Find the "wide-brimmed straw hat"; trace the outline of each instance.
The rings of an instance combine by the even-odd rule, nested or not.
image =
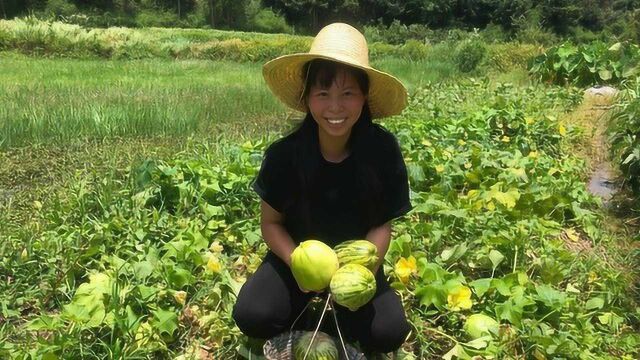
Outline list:
[[[263,67],[263,75],[268,86],[271,90],[283,103],[289,107],[303,112],[307,112],[307,106],[301,97],[304,85],[303,66],[308,62],[314,59],[324,59],[334,61],[364,70],[368,76],[369,82],[368,104],[371,111],[372,118],[381,118],[398,114],[405,108],[407,101],[407,90],[400,81],[392,75],[372,68],[369,63],[367,42],[362,34],[352,26],[342,23],[333,23],[323,28],[315,37],[308,53],[301,53],[282,56],[268,62]]]

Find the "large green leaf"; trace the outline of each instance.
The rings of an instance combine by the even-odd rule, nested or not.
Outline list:
[[[152,324],[157,330],[159,334],[167,336],[172,337],[175,331],[178,327],[178,317],[175,312],[170,310],[159,309],[153,312],[153,316],[154,315]]]

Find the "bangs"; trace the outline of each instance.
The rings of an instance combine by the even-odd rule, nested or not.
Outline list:
[[[369,86],[369,82],[368,77],[365,71],[357,68],[346,65],[333,61],[322,59],[315,59],[305,64],[303,71],[304,90],[302,95],[306,98],[312,86],[318,86],[324,89],[329,88],[335,82],[340,80],[337,78],[339,73],[343,71],[352,75],[356,80],[363,94],[368,94]]]

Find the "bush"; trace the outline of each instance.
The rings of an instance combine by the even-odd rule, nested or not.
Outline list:
[[[559,39],[557,35],[550,31],[546,30],[540,26],[536,25],[532,25],[521,29],[516,33],[516,40],[523,43],[534,44],[538,44],[546,46],[550,46],[559,42]]]
[[[401,49],[403,57],[413,60],[417,60],[426,58],[428,53],[427,47],[421,42],[413,39],[409,39],[404,44]]]
[[[77,7],[72,3],[66,0],[48,0],[45,9],[45,13],[52,14],[56,16],[69,16],[74,14],[78,12]]]
[[[402,45],[408,40],[415,40],[422,43],[437,42],[441,41],[446,36],[436,36],[436,31],[430,29],[426,26],[422,24],[403,25],[399,20],[394,20],[388,27],[383,24],[373,25],[364,25],[364,34],[369,42],[383,42],[396,45]]]
[[[266,33],[282,33],[293,34],[293,28],[287,24],[284,17],[267,8],[268,9],[261,9],[253,18],[249,19],[248,30]]]
[[[550,48],[543,54],[537,57],[532,63],[530,72],[541,81],[545,81],[563,85],[568,83],[578,86],[588,86],[600,84],[617,84],[625,80],[634,78],[637,74],[640,63],[640,46],[627,42],[621,42],[611,45],[601,42],[594,42],[589,44],[575,45],[571,43],[564,43],[558,46]]]
[[[600,35],[602,33],[595,33],[592,31],[579,26],[578,27],[574,27],[570,29],[574,43],[589,43],[598,40],[607,40]]]
[[[484,58],[487,51],[484,43],[479,39],[473,39],[461,42],[456,48],[453,58],[458,70],[464,73],[467,73],[475,70]]]
[[[509,40],[510,34],[504,30],[501,26],[493,23],[490,23],[479,33],[483,40],[488,43],[505,42]]]
[[[504,72],[506,72],[512,69],[517,68],[527,69],[528,66],[533,59],[542,54],[543,48],[535,45],[510,42],[512,43],[497,44],[493,44],[487,48],[486,62],[489,68]]]
[[[179,19],[177,15],[171,12],[155,11],[144,10],[139,13],[136,17],[136,22],[137,26],[142,27],[170,27],[178,23]]]
[[[636,78],[624,84],[626,88],[619,97],[617,107],[612,111],[610,121],[607,129],[611,140],[611,156],[615,159],[624,179],[624,184],[629,187],[637,198],[640,199],[640,94],[640,78]]]

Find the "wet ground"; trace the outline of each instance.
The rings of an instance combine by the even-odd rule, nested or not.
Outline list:
[[[588,186],[589,192],[601,198],[605,204],[610,201],[618,190],[615,181],[616,175],[610,163],[608,162],[602,162],[595,170],[592,174]]]
[[[609,146],[606,140],[605,134],[608,120],[607,112],[614,101],[617,90],[610,87],[595,87],[586,90],[584,96],[583,103],[580,107],[584,118],[585,124],[590,124],[592,128],[591,132],[593,135],[591,143],[591,152],[590,157],[592,161],[592,173],[587,186],[588,190],[593,194],[601,198],[604,206],[607,206],[619,189],[616,184],[617,173],[616,170],[612,165],[608,156]]]

